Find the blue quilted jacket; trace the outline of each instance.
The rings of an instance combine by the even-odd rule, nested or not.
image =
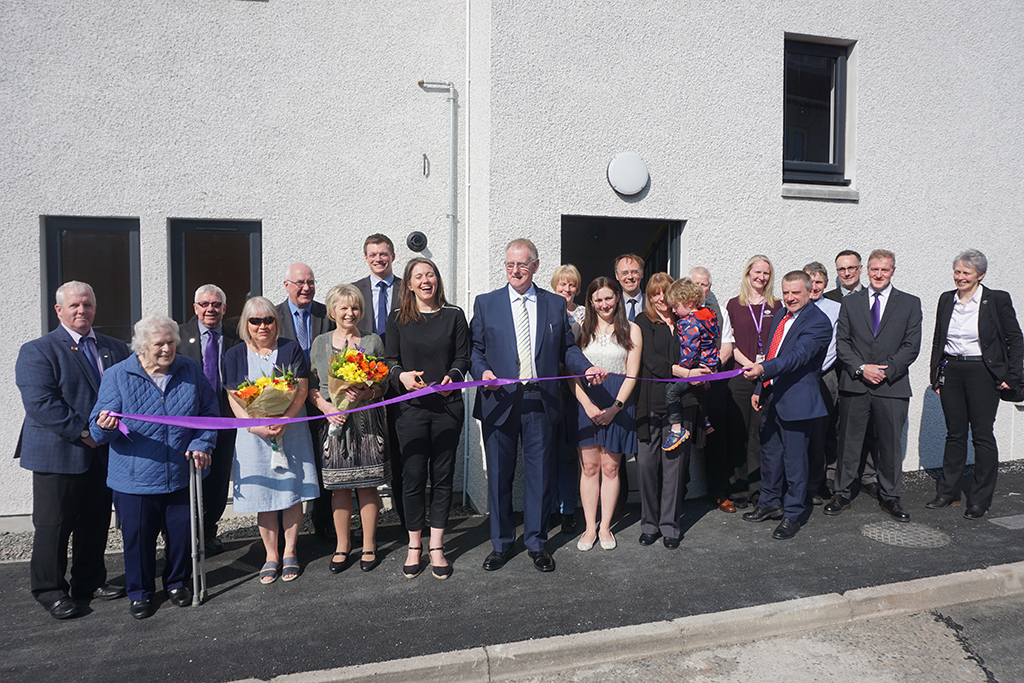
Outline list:
[[[218,400],[197,361],[179,354],[168,369],[170,377],[164,394],[142,368],[137,356],[133,354],[104,373],[95,406],[90,417],[90,433],[98,443],[110,442],[107,484],[111,489],[123,493],[139,495],[168,493],[189,486],[189,464],[184,455],[186,451],[212,452],[216,439],[216,431],[168,426],[128,419],[123,421],[132,433],[127,437],[117,430],[105,431],[95,423],[101,409],[125,414],[189,416],[219,416]]]

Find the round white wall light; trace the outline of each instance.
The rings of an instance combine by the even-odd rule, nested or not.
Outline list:
[[[609,163],[607,169],[607,177],[610,184],[617,193],[627,196],[637,195],[647,184],[649,177],[647,166],[640,156],[631,152],[624,152],[616,155]]]

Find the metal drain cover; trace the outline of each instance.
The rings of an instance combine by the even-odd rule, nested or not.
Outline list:
[[[913,548],[937,548],[947,546],[951,541],[950,536],[943,532],[923,524],[913,523],[901,523],[893,521],[880,521],[863,525],[861,529],[862,535],[879,542],[894,546]]]

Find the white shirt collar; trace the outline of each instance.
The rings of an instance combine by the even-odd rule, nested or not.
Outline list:
[[[72,338],[75,344],[80,344],[83,337],[91,338],[95,343],[96,339],[94,331],[90,327],[90,331],[86,335],[82,335],[73,330],[62,323],[60,324],[65,330]]]
[[[382,279],[371,272],[370,277],[371,286],[374,288],[379,287],[379,282],[385,282],[389,288],[393,285],[395,277],[393,272],[389,277]]]
[[[522,295],[521,295],[509,284],[507,288],[510,297],[510,301],[514,302],[523,296],[529,301],[535,301],[537,296],[535,285],[531,284],[530,288]]]

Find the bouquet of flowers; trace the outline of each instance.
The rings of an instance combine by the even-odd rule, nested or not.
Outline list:
[[[274,369],[282,374],[270,377],[263,376],[254,380],[247,378],[236,389],[228,391],[229,398],[244,409],[249,417],[258,419],[282,416],[292,403],[297,387],[293,369]],[[271,442],[272,454],[271,463],[274,468],[288,469],[288,462],[282,446],[283,430]]]
[[[363,349],[355,345],[350,347],[346,343],[346,348],[331,357],[328,385],[332,403],[341,412],[355,406],[344,396],[347,389],[354,388],[368,388],[387,379],[389,375],[388,367],[375,356],[367,355]],[[329,433],[332,437],[340,430],[340,426],[331,425]]]

